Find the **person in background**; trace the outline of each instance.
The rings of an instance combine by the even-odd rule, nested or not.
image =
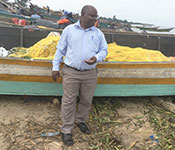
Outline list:
[[[51,7],[47,6],[47,14],[50,15],[51,15],[50,8]]]
[[[95,23],[95,27],[99,27],[99,24],[98,19]]]
[[[72,16],[72,12],[66,11],[64,11],[64,14],[59,21],[56,22],[59,24],[59,28],[62,29],[63,29],[69,25],[73,23],[75,23],[75,22]]]
[[[60,64],[63,60],[63,56],[65,56],[64,62],[64,66],[62,70],[63,79],[62,83],[63,89],[63,94],[61,106],[61,117],[63,123],[61,129],[61,136],[62,140],[65,145],[70,146],[74,144],[72,134],[72,130],[74,126],[74,122],[84,134],[90,134],[91,132],[89,128],[86,123],[91,106],[93,97],[95,91],[97,80],[97,73],[96,64],[103,61],[106,57],[108,53],[107,50],[107,43],[104,35],[99,29],[94,26],[97,16],[97,11],[95,7],[90,5],[87,5],[82,8],[81,13],[80,20],[77,22],[66,27],[63,31],[60,39],[58,43],[56,53],[53,62],[52,77],[55,82],[59,76],[60,79],[60,73],[59,68]],[[79,96],[80,100],[77,108],[77,96]]]

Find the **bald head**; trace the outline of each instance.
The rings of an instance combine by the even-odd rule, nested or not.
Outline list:
[[[93,6],[89,5],[86,5],[82,8],[81,13],[82,17],[84,14],[92,11],[96,11],[97,12],[96,8]]]
[[[95,7],[90,5],[86,5],[82,8],[81,12],[80,23],[83,28],[86,29],[90,27],[94,26],[95,23],[97,18],[97,11]]]

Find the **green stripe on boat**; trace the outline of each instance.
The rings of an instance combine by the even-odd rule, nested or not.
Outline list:
[[[175,85],[166,85],[168,84],[160,85],[135,85],[127,84],[122,85],[120,84],[116,85],[108,84],[97,84],[96,90],[95,92],[95,96],[160,96],[175,95]],[[45,96],[62,96],[63,92],[62,87],[62,85],[58,83],[47,83],[29,82],[25,82],[5,81],[0,81],[0,93],[6,95],[26,95]]]

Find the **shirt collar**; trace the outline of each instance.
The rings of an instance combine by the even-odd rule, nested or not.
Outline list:
[[[79,19],[74,25],[75,27],[83,29],[81,26],[80,21]],[[86,29],[87,30],[96,30],[96,27],[94,26],[91,27]]]

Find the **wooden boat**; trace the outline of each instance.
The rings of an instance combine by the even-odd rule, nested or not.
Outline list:
[[[171,27],[173,28],[165,28],[161,27],[156,30],[159,32],[169,32],[175,28]]]
[[[0,13],[0,18],[3,18],[1,17],[8,19],[13,18],[24,19],[28,21],[32,21],[35,20],[29,17],[20,15],[14,14],[4,11],[1,10]]]
[[[162,32],[169,32],[173,29],[175,29],[173,27],[171,28],[155,27],[137,27],[141,30],[148,31]]]
[[[13,18],[24,19],[28,21],[33,21],[36,20],[28,16],[19,15],[10,13],[6,11],[2,10],[0,10],[0,17],[3,18],[1,17],[8,19]],[[56,16],[52,15],[42,14],[43,19],[51,20],[55,22],[58,22],[56,21],[60,20],[61,17],[60,16]]]
[[[175,95],[175,62],[163,62],[127,63],[111,63],[105,62],[97,65],[98,71],[98,82],[97,87],[95,92],[95,96],[156,96]],[[49,96],[62,96],[62,89],[61,80],[54,82],[51,77],[51,71],[52,65],[51,61],[39,60],[16,59],[12,58],[4,58],[0,57],[0,94],[7,95],[26,95]],[[62,69],[63,64],[61,64]]]

